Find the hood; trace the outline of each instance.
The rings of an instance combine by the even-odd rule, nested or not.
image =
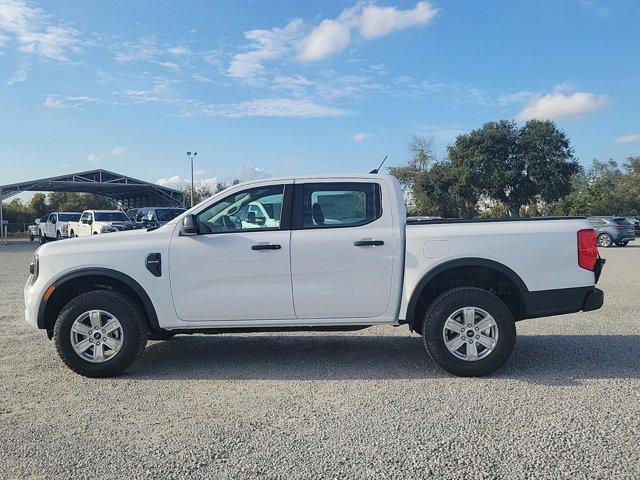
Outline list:
[[[39,247],[37,251],[38,255],[42,256],[53,255],[72,255],[77,252],[89,251],[98,254],[104,252],[123,250],[131,248],[140,248],[141,242],[150,247],[155,242],[168,243],[172,230],[157,230],[149,232],[145,230],[131,230],[109,234],[95,235],[66,239],[64,241],[47,243]]]

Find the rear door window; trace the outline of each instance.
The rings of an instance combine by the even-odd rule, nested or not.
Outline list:
[[[333,183],[309,183],[302,186],[302,229],[353,227],[364,225],[372,222],[381,216],[380,186],[376,183],[331,182]]]

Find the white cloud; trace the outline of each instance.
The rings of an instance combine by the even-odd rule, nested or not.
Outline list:
[[[138,61],[153,61],[159,50],[156,39],[152,37],[144,37],[135,42],[128,42],[116,45],[113,47],[115,60],[119,63],[128,63]]]
[[[348,46],[351,39],[350,27],[338,21],[334,20],[325,19],[302,41],[299,48],[298,59],[302,61],[317,61],[333,53],[341,51]]]
[[[365,140],[367,136],[363,133],[357,133],[357,134],[353,136],[353,140],[357,142],[361,142]]]
[[[265,71],[264,62],[281,58],[293,51],[297,53],[296,57],[299,61],[308,62],[317,61],[343,50],[351,43],[353,29],[357,30],[365,41],[390,34],[394,31],[428,23],[439,11],[426,1],[419,1],[412,10],[399,10],[394,7],[380,7],[372,3],[357,2],[355,6],[343,10],[337,18],[325,18],[303,38],[304,20],[297,18],[292,20],[283,28],[274,28],[270,30],[259,29],[247,31],[243,34],[250,42],[250,50],[234,56],[227,70],[230,76],[251,81]]]
[[[173,47],[172,47],[167,50],[170,54],[177,56],[190,56],[191,52],[188,48],[181,45],[177,45]]]
[[[152,87],[148,89],[128,89],[118,93],[134,103],[167,103],[165,104],[180,103],[180,97],[172,91],[171,86],[173,82],[171,80],[164,78],[156,78]]]
[[[587,92],[580,92],[570,93],[571,86],[566,84],[561,84],[556,87],[552,93],[537,96],[529,102],[517,116],[516,120],[523,121],[535,118],[543,120],[546,119],[555,119],[568,118],[582,116],[601,109],[607,104],[608,100],[605,95],[598,95]]]
[[[62,61],[67,61],[69,52],[78,52],[80,48],[79,32],[70,27],[50,23],[50,17],[42,9],[31,7],[23,0],[0,0],[0,46],[5,43],[9,35],[14,36],[20,46],[20,51],[44,58]]]
[[[414,26],[427,24],[439,11],[425,1],[419,1],[412,10],[399,10],[395,7],[380,7],[374,4],[357,3],[354,7],[347,8],[335,19],[325,19],[315,28],[299,43],[297,58],[302,61],[315,61],[320,60],[331,54],[344,50],[349,44],[351,40],[351,29],[357,28],[363,39],[370,40],[390,34],[394,31]]]
[[[366,6],[363,10],[360,21],[360,34],[366,39],[372,39],[387,35],[396,30],[418,25],[424,25],[437,15],[438,10],[425,1],[421,1],[411,10],[398,10],[394,7],[380,7],[376,5],[372,5]]]
[[[537,96],[534,92],[531,92],[527,90],[522,90],[524,91],[520,91],[502,95],[498,97],[497,102],[496,102],[498,106],[505,106],[516,103],[521,103],[529,101]]]
[[[11,86],[17,83],[26,81],[27,77],[31,64],[29,61],[23,59],[20,63],[17,70],[13,74],[6,83]]]
[[[180,189],[188,185],[190,183],[186,180],[177,175],[171,177],[158,179],[155,183],[158,185],[171,188]]]
[[[268,173],[263,169],[254,165],[246,165],[239,168],[231,175],[231,179],[234,180],[247,181],[260,179],[265,178],[270,178],[271,174]]]
[[[86,156],[86,160],[92,163],[96,163],[101,161],[104,157],[104,155],[100,155],[96,153],[90,153]]]
[[[640,142],[640,133],[638,134],[632,134],[619,137],[613,141],[616,143],[619,144],[626,144],[631,143]]]
[[[281,57],[289,51],[291,47],[291,42],[298,37],[304,22],[300,19],[293,19],[283,28],[274,28],[270,30],[257,29],[248,31],[244,33],[245,38],[250,41],[250,51],[243,53],[236,54],[228,68],[227,72],[230,76],[243,79],[250,79],[261,73],[264,69],[263,62]]]
[[[208,116],[217,116],[234,118],[243,117],[298,117],[302,118],[319,117],[334,117],[348,115],[348,111],[338,108],[317,104],[309,100],[303,99],[296,99],[276,98],[274,99],[260,99],[231,104],[212,105],[202,107],[198,113]]]
[[[127,147],[123,146],[117,146],[112,149],[112,154],[117,156],[121,155],[125,153]]]
[[[48,108],[72,108],[78,110],[83,106],[90,103],[94,103],[99,100],[96,98],[85,96],[74,96],[52,95],[47,95],[42,104],[43,107]]]

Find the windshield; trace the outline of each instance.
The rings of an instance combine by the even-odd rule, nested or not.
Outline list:
[[[95,220],[103,222],[129,222],[130,220],[124,212],[95,212]]]
[[[164,222],[169,221],[173,219],[185,211],[184,209],[156,209],[156,220]]]
[[[58,216],[58,221],[79,221],[81,213],[59,213]]]

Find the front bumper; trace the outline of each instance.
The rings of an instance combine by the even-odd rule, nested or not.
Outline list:
[[[38,328],[37,321],[38,299],[39,301],[40,291],[34,284],[33,279],[33,275],[30,275],[24,288],[24,302],[25,308],[24,312],[25,320],[34,327]]]

